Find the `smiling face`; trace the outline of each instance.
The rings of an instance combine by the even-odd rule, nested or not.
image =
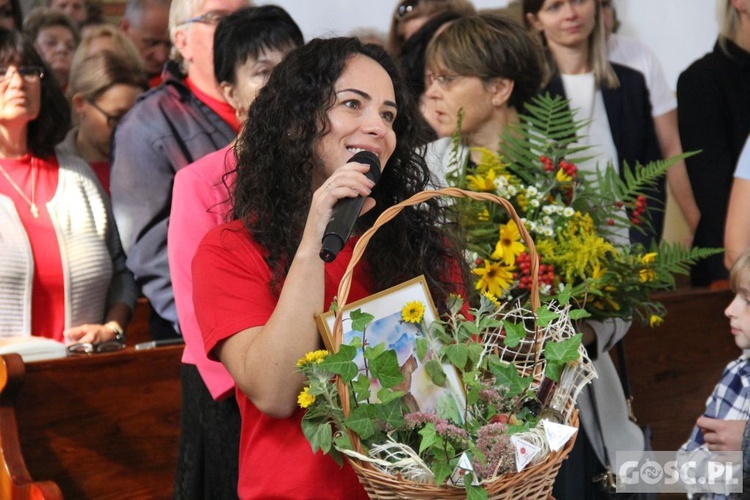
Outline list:
[[[383,169],[396,147],[396,137],[393,127],[397,112],[396,99],[392,81],[389,75],[379,63],[360,53],[351,57],[334,87],[335,101],[328,113],[328,131],[315,146],[315,154],[324,168],[315,172],[314,187],[319,186],[337,169],[348,162],[352,155],[361,150],[373,151],[379,158]]]
[[[553,50],[557,47],[574,48],[583,49],[587,47],[589,37],[594,29],[596,10],[595,0],[546,0],[536,15],[528,14],[532,26],[543,32],[548,46]]]

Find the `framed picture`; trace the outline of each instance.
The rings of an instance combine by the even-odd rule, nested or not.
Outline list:
[[[431,347],[423,358],[419,359],[416,350],[417,338],[430,336],[428,327],[438,316],[424,276],[420,276],[406,282],[345,306],[342,312],[343,343],[350,344],[355,337],[362,337],[362,332],[351,330],[351,312],[357,310],[374,315],[374,320],[366,327],[365,337],[366,345],[375,346],[384,342],[386,349],[394,349],[405,381],[395,388],[405,393],[403,401],[414,411],[433,413],[458,423],[463,422],[463,414],[466,403],[462,384],[455,368],[446,362],[442,364],[447,379],[444,386],[437,386],[426,372],[425,364],[437,355]],[[330,311],[315,317],[326,348],[332,352],[334,313]],[[419,301],[425,306],[422,324],[405,322],[402,318],[402,310],[406,304],[415,301]],[[360,349],[354,361],[363,374],[365,370],[363,354]],[[378,391],[377,380],[371,378],[373,395]],[[428,338],[428,344],[440,348],[437,339]]]

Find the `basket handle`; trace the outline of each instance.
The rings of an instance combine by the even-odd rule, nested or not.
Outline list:
[[[376,220],[371,228],[364,232],[355,245],[351,259],[339,285],[337,297],[338,306],[335,316],[333,328],[333,349],[337,352],[342,342],[343,330],[341,313],[346,305],[351,285],[354,267],[360,261],[371,238],[379,228],[397,216],[404,208],[416,205],[433,198],[444,196],[456,198],[469,198],[480,201],[490,201],[502,206],[516,223],[527,247],[531,262],[531,275],[532,279],[531,296],[531,305],[535,312],[540,305],[538,286],[538,274],[539,262],[537,253],[533,240],[520,219],[515,209],[508,200],[490,193],[469,191],[451,187],[438,190],[426,190],[415,194],[409,198],[385,210]],[[348,391],[339,378],[337,382],[345,416],[349,415],[350,409]]]

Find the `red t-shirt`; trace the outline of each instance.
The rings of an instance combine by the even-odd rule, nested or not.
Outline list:
[[[89,163],[92,170],[93,170],[102,186],[107,194],[110,195],[110,165],[109,161],[93,161]]]
[[[61,256],[56,233],[46,205],[53,197],[57,189],[59,168],[56,158],[52,157],[45,160],[33,158],[28,154],[18,159],[1,159],[0,164],[29,199],[32,199],[32,178],[35,178],[34,200],[39,212],[38,219],[32,216],[28,202],[14,189],[4,176],[0,176],[0,193],[9,197],[14,203],[29,240],[34,261],[34,272],[32,286],[32,334],[63,341],[63,332],[65,327],[64,280]]]
[[[343,469],[332,459],[320,452],[314,454],[301,429],[301,419],[305,411],[299,407],[291,418],[276,419],[261,413],[242,391],[237,390],[236,395],[242,418],[238,490],[240,498],[269,498],[345,500],[368,498],[352,469],[347,463]],[[207,352],[211,351],[217,343],[244,329],[266,324],[276,305],[277,300],[268,287],[272,275],[263,258],[265,252],[251,237],[239,220],[212,229],[202,241],[193,261],[194,304]],[[351,240],[334,261],[325,265],[325,310],[329,306],[352,254],[353,244]],[[369,296],[371,288],[363,265],[358,265],[355,269],[348,303]]]

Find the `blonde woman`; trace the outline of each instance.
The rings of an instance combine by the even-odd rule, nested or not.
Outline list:
[[[139,71],[143,71],[144,64],[140,55],[134,43],[126,36],[124,32],[115,26],[110,24],[99,24],[93,26],[86,30],[82,37],[78,47],[74,54],[71,67],[71,73],[76,72],[76,66],[80,65],[83,60],[102,51],[107,50],[119,55],[128,60],[132,61],[134,65],[139,66]]]
[[[598,0],[524,0],[523,9],[527,27],[539,35],[547,51],[551,78],[545,91],[569,99],[571,109],[576,110],[576,118],[589,122],[579,134],[578,143],[589,147],[594,159],[578,167],[591,170],[610,162],[623,172],[625,163],[631,167],[638,163],[645,164],[662,158],[653,120],[648,90],[642,73],[627,67],[610,63],[607,59],[604,28],[601,19],[601,6]],[[631,230],[631,239],[647,246],[660,239],[663,223],[664,186],[660,186],[650,193],[648,215],[651,225],[645,232]]]
[[[109,193],[109,161],[111,136],[117,123],[134,104],[138,96],[146,90],[148,83],[139,60],[122,56],[108,50],[104,50],[78,62],[73,68],[68,88],[75,126],[68,133],[61,146],[65,152],[76,155],[84,159],[93,169],[105,190]]]
[[[702,260],[691,270],[692,284],[698,286],[726,286],[727,269],[750,243],[747,234],[750,223],[747,212],[748,181],[740,178],[733,181],[733,174],[745,142],[750,132],[750,2],[737,0],[720,0],[720,33],[713,51],[690,65],[679,77],[677,88],[679,129],[684,151],[702,151],[698,154],[686,160],[687,170],[701,214],[696,230],[694,244],[703,247],[727,247],[726,255]]]

